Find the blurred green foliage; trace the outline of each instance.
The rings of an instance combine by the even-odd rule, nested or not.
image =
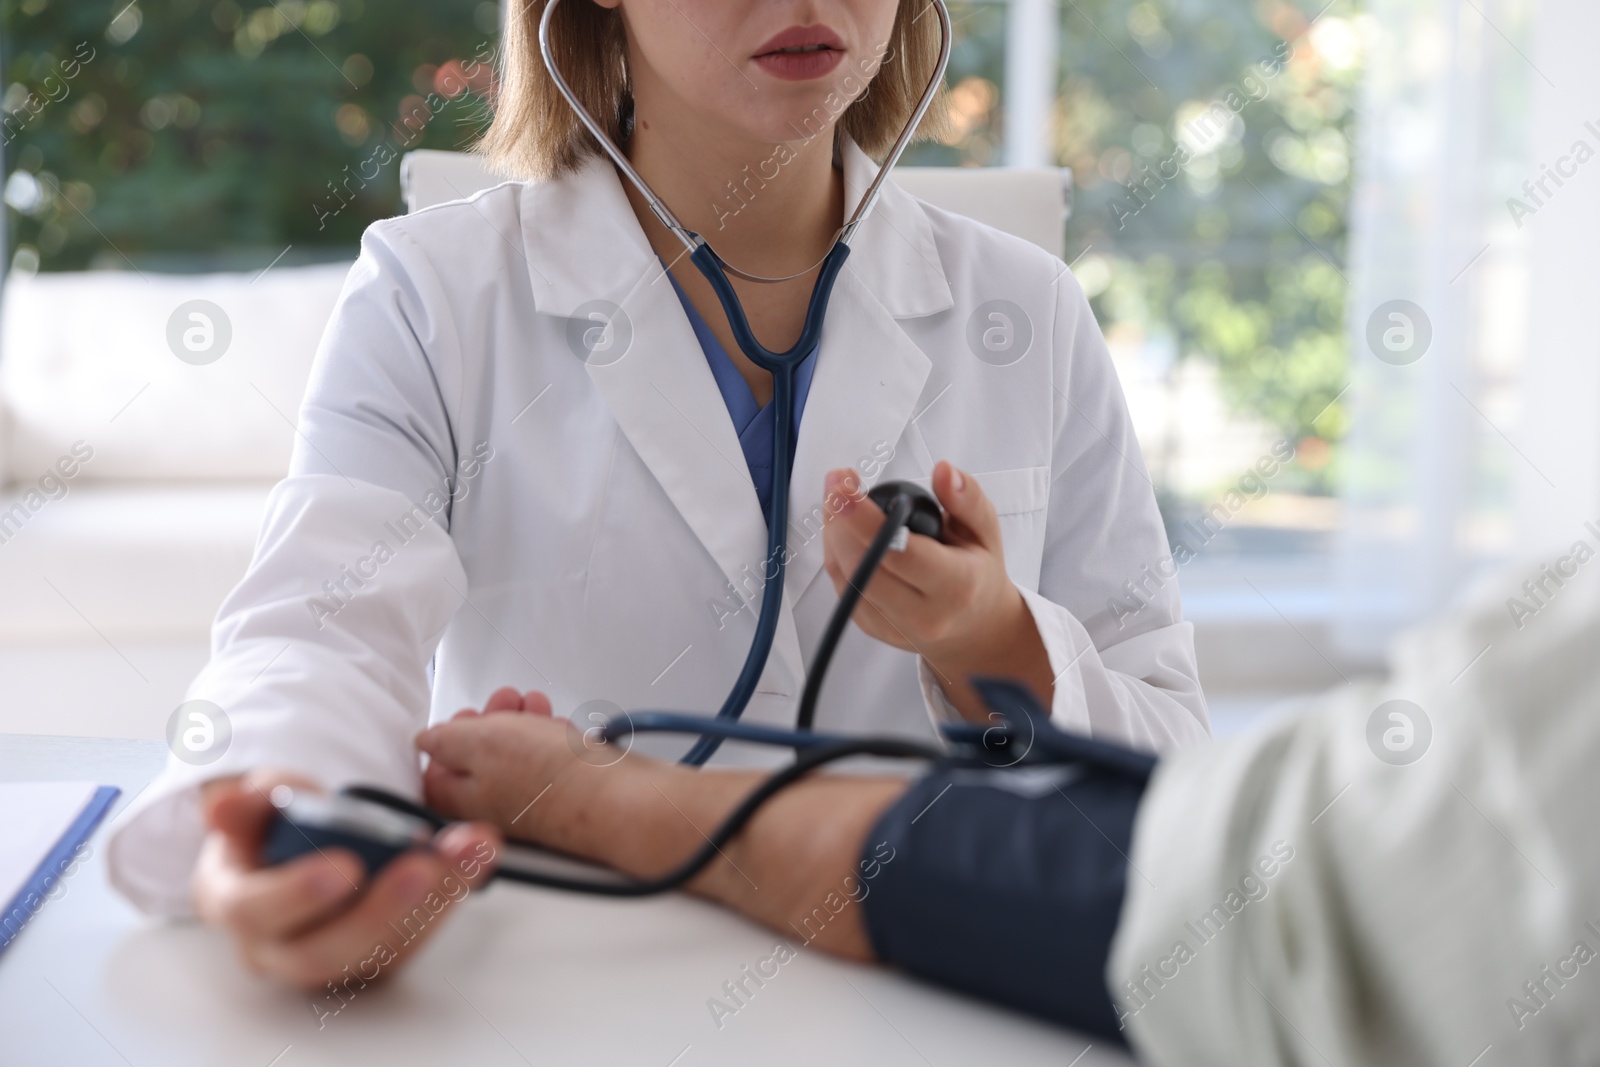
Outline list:
[[[347,255],[368,222],[399,212],[397,156],[410,147],[461,148],[486,122],[487,67],[462,96],[444,75],[492,49],[499,12],[493,0],[266,0],[0,0],[0,122],[4,122],[8,249],[42,270],[137,264],[169,269],[263,265],[291,245],[294,259]],[[1061,0],[1061,84],[1054,143],[1079,186],[1066,252],[1108,335],[1133,339],[1171,375],[1181,359],[1210,359],[1233,409],[1305,444],[1294,480],[1303,488],[1328,492],[1344,417],[1336,400],[1345,377],[1343,267],[1360,34],[1348,0],[1340,0],[1312,22],[1321,0]],[[958,34],[950,74],[953,134],[946,143],[917,145],[907,162],[979,165],[1003,162],[1005,4],[951,0]],[[400,120],[447,87],[452,98],[411,128]]]
[[[1303,7],[1279,0],[1061,0],[1060,83],[1055,141],[1060,164],[1072,167],[1078,190],[1066,251],[1107,335],[1135,339],[1169,376],[1185,358],[1214,361],[1224,398],[1235,411],[1303,444],[1291,481],[1314,492],[1331,492],[1344,415],[1337,400],[1346,376],[1344,257],[1360,55],[1359,16],[1351,1],[1304,0]],[[999,4],[951,2],[962,39],[953,56],[950,77],[957,132],[950,145],[923,147],[915,162],[981,164],[1003,161],[1004,9]]]
[[[448,87],[457,97],[411,128],[399,120],[441,88],[440,66],[487,56],[495,44],[498,6],[484,0],[439,0],[401,5],[371,0],[0,0],[0,103],[11,122],[5,129],[9,244],[47,270],[135,264],[178,268],[266,262],[292,243],[296,258],[348,254],[369,221],[399,212],[398,154],[411,147],[459,148],[476,134],[485,118],[482,98],[455,78]],[[89,56],[68,78],[74,56]],[[364,169],[370,181],[350,180]]]

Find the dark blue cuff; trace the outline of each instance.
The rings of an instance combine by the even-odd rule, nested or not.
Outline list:
[[[1113,771],[1072,766],[1008,769],[942,769],[921,778],[882,818],[868,840],[882,869],[863,905],[868,934],[878,958],[925,979],[1089,1033],[1123,1041],[1104,974],[1124,895],[1132,828],[1145,782]],[[884,843],[894,851],[886,863]]]

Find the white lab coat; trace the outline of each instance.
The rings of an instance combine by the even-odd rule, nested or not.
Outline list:
[[[224,708],[233,730],[226,754],[201,768],[175,760],[121,823],[108,849],[114,883],[147,911],[184,913],[200,833],[195,783],[260,765],[292,768],[334,787],[360,780],[416,793],[420,771],[411,741],[418,729],[507,685],[546,691],[559,715],[598,708],[716,710],[737,673],[753,635],[766,526],[727,410],[680,303],[635,218],[612,165],[595,157],[581,171],[547,183],[515,183],[370,227],[318,354],[290,475],[273,491],[251,568],[216,619],[212,658],[189,693]],[[790,500],[790,556],[775,647],[745,720],[791,726],[808,659],[837,597],[822,567],[821,512],[825,471],[854,464],[867,478],[927,479],[941,457],[975,474],[1001,515],[1007,569],[1033,612],[1057,675],[1053,713],[1062,726],[1153,750],[1198,741],[1209,733],[1191,642],[1174,583],[1157,586],[1144,575],[1169,549],[1112,364],[1084,296],[1063,263],[1025,242],[922,203],[890,183],[857,235],[832,297],[799,437]],[[850,630],[840,645],[818,708],[819,728],[926,736],[952,711],[920,659]],[[977,305],[1000,298],[1021,308],[1032,343],[1010,366],[978,358],[968,336]],[[597,301],[626,314],[592,357],[578,340]],[[877,167],[850,144],[842,161],[851,208]],[[1148,606],[1132,615],[1109,607],[1129,580],[1142,581]],[[720,760],[772,758],[725,745]],[[657,751],[682,752],[687,741],[657,739]]]
[[[1404,641],[1390,683],[1344,686],[1243,739],[1165,760],[1144,800],[1135,830],[1129,889],[1107,975],[1140,1058],[1157,1067],[1559,1067],[1600,1063],[1600,702],[1600,577],[1591,561],[1520,628],[1507,603],[1540,568],[1531,560],[1489,585],[1475,601]],[[1369,741],[1369,720],[1393,698],[1420,706],[1433,732],[1420,758],[1406,766],[1379,759],[1385,740]],[[1424,734],[1413,711],[1411,733],[1384,711],[1378,725],[1396,730],[1391,746],[1418,745]]]

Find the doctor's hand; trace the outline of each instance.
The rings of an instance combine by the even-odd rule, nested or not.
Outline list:
[[[998,516],[976,479],[942,461],[935,466],[931,487],[945,511],[944,543],[913,533],[904,551],[888,551],[853,613],[854,622],[866,633],[893,646],[921,655],[949,698],[967,719],[983,721],[989,712],[968,680],[978,674],[1022,680],[1049,708],[1054,688],[1048,656],[1029,608],[1006,572]],[[830,470],[825,485],[824,562],[837,592],[842,593],[886,516],[865,494],[854,469]]]
[[[256,772],[245,776],[212,781],[202,789],[202,803],[208,831],[195,872],[194,897],[199,917],[229,933],[246,965],[255,971],[313,992],[358,972],[365,982],[392,973],[438,928],[455,903],[488,878],[501,843],[498,833],[483,824],[456,824],[440,832],[431,851],[415,851],[390,862],[376,878],[369,878],[359,857],[345,849],[328,849],[273,867],[261,867],[258,858],[262,837],[273,811],[268,794],[277,785],[320,792],[316,784],[288,773]],[[431,918],[409,942],[396,936],[399,920],[413,918],[418,909]]]

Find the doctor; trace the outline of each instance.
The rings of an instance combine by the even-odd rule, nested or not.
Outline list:
[[[518,6],[506,33],[502,90],[484,148],[500,168],[536,178],[370,227],[317,357],[290,474],[272,493],[251,567],[216,619],[212,658],[189,693],[223,709],[232,741],[201,766],[177,758],[124,819],[108,850],[114,883],[147,912],[198,915],[231,931],[249,965],[291,982],[316,986],[371,950],[376,933],[497,842],[494,829],[476,823],[451,828],[436,855],[414,854],[392,864],[368,891],[356,857],[336,852],[261,871],[252,859],[273,784],[327,788],[360,781],[419,794],[418,731],[464,706],[533,700],[580,719],[624,709],[716,710],[742,665],[764,592],[771,378],[742,356],[708,284],[555,93],[535,45],[542,0]],[[882,516],[860,489],[886,477],[931,481],[955,531],[948,546],[918,538],[879,571],[838,650],[817,714],[817,729],[930,736],[933,719],[984,714],[964,680],[977,672],[1025,680],[1066,728],[1156,751],[1206,739],[1207,714],[1175,587],[1146,585],[1148,607],[1119,619],[1107,605],[1169,550],[1109,356],[1083,294],[1060,261],[1025,243],[922,203],[890,184],[853,239],[815,351],[800,375],[785,584],[775,646],[744,720],[792,726],[809,656],[841,588]],[[734,281],[758,338],[778,350],[798,338],[818,263],[935,69],[939,26],[918,0],[564,0],[553,27],[561,71],[676,215],[741,271],[789,282]],[[758,758],[728,744],[719,763]]]

